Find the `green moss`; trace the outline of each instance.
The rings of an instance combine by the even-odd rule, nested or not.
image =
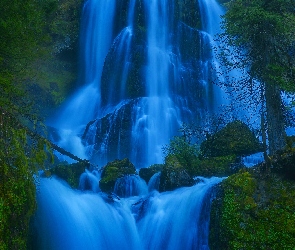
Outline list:
[[[151,177],[155,174],[163,170],[164,165],[162,164],[155,164],[153,165],[148,168],[141,168],[139,171],[139,176],[148,183]]]
[[[126,175],[138,174],[136,172],[135,166],[131,163],[129,159],[126,158],[122,160],[115,160],[111,162],[110,162],[105,166],[104,167],[101,175],[101,179],[99,183],[100,189],[104,192],[112,192],[114,188],[116,180]]]
[[[208,136],[206,140],[202,143],[200,147],[203,156],[211,157],[231,155],[244,156],[248,155],[262,151],[262,146],[259,142],[258,137],[257,139],[253,133],[246,124],[238,120],[228,124],[222,129],[214,134]]]
[[[236,170],[240,165],[238,163],[234,163],[236,162],[236,156],[234,155],[228,155],[226,156],[215,157],[201,158],[201,159],[199,163],[199,166],[197,166],[195,171],[195,175],[199,175],[207,177],[216,176],[227,176],[235,172]]]
[[[210,249],[294,249],[295,241],[295,232],[294,228],[295,220],[295,182],[284,180],[273,174],[264,179],[258,172],[252,171],[242,171],[227,178],[221,185],[218,197],[212,204],[210,231]]]

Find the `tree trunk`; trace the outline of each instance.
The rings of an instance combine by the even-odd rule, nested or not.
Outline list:
[[[284,124],[284,118],[282,106],[282,102],[279,88],[274,84],[265,84],[266,109],[267,113],[267,130],[269,146],[269,154],[272,155],[278,150],[282,149],[287,145],[285,140],[286,136]]]

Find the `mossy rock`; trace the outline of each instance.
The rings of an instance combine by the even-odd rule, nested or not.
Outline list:
[[[146,181],[147,185],[149,181],[152,176],[157,173],[162,171],[164,165],[162,164],[155,164],[147,168],[141,168],[139,171],[139,175],[142,179]]]
[[[85,172],[85,169],[89,169],[90,165],[89,162],[79,162],[77,163],[70,164],[64,163],[66,164],[60,164],[56,166],[48,171],[50,175],[55,175],[60,178],[64,180],[73,188],[77,189],[79,186],[79,181],[81,174]]]
[[[192,186],[195,184],[195,180],[193,178],[188,172],[178,161],[176,157],[170,157],[168,161],[167,158],[160,177],[160,182],[159,191],[161,192],[174,190],[181,187],[187,187]]]
[[[107,164],[103,169],[101,176],[101,179],[99,183],[100,189],[104,192],[113,192],[116,180],[127,175],[132,175],[137,174],[135,166],[132,164],[128,158],[126,158],[122,160],[118,160],[118,159],[108,163]]]
[[[212,204],[210,223],[210,232],[209,243],[210,249],[228,250],[235,249],[275,249],[293,249],[295,244],[295,231],[294,227],[295,221],[295,182],[283,179],[278,175],[269,173],[266,175],[254,169],[245,169],[229,177],[220,184],[218,190],[216,197]]]
[[[229,123],[222,129],[214,134],[208,136],[206,140],[202,142],[200,147],[202,154],[206,157],[216,157],[230,155],[245,156],[253,154],[262,151],[262,146],[258,139],[246,124],[238,120]]]

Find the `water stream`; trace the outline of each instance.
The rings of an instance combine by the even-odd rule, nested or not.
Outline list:
[[[131,0],[124,4],[117,0],[86,0],[83,9],[81,39],[81,83],[77,91],[63,106],[49,123],[58,133],[59,137],[55,142],[67,150],[100,166],[114,159],[129,158],[137,168],[146,167],[152,164],[163,162],[162,148],[177,133],[182,122],[194,122],[201,125],[206,113],[215,110],[224,100],[223,91],[210,83],[212,65],[218,64],[212,50],[212,37],[219,31],[221,8],[214,0],[200,0],[193,5],[201,11],[202,30],[192,27],[180,20],[175,11],[179,1],[165,0]],[[80,249],[105,249],[114,250],[121,249],[136,250],[165,249],[169,250],[192,249],[208,249],[208,230],[212,187],[223,179],[213,177],[209,179],[200,178],[201,182],[191,187],[182,188],[169,192],[158,193],[160,173],[152,177],[148,185],[137,176],[128,176],[118,179],[113,194],[108,195],[100,192],[99,185],[100,173],[87,171],[81,175],[79,190],[74,190],[61,180],[54,178],[47,179],[41,178],[38,193],[38,208],[34,224],[36,249]]]

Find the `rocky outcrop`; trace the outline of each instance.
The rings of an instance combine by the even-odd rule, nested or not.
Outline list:
[[[161,192],[166,191],[170,191],[176,189],[180,187],[191,186],[195,184],[196,183],[192,175],[190,175],[186,169],[181,165],[179,163],[176,158],[171,160],[167,161],[166,162],[161,173],[159,191]]]

